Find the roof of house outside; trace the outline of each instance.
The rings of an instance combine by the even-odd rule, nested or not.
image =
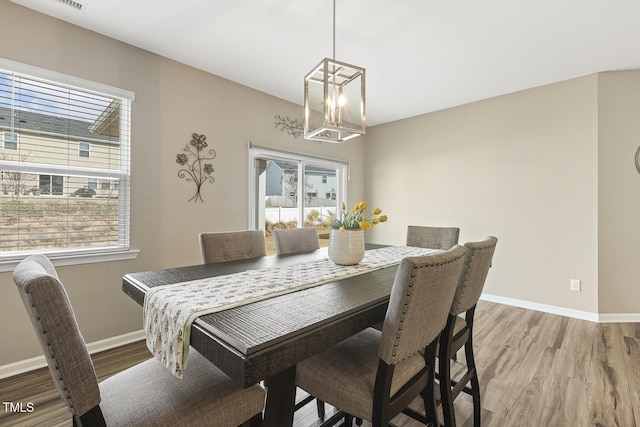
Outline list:
[[[93,133],[89,130],[93,123],[89,122],[42,114],[21,110],[15,110],[15,121],[14,126],[17,132],[26,132],[45,135],[66,137],[70,135],[84,141],[91,141],[118,144],[120,139]],[[10,129],[11,125],[11,109],[0,107],[0,128]]]
[[[331,170],[325,169],[327,168],[318,167],[311,165],[305,165],[305,172],[308,174],[314,174],[331,176],[335,176],[335,172]],[[272,160],[272,163],[278,165],[281,169],[287,173],[292,173],[292,171],[297,171],[297,164],[292,162],[280,161],[276,160]]]

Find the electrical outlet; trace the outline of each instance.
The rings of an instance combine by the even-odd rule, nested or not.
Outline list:
[[[570,290],[575,291],[581,291],[581,281],[576,279],[571,279],[570,282]]]

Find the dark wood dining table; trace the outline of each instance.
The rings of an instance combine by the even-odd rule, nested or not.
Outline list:
[[[190,345],[243,387],[248,387],[264,380],[267,385],[267,394],[264,425],[268,427],[292,426],[295,401],[295,375],[297,363],[383,320],[385,315],[397,265],[362,274],[199,317],[192,323]],[[328,257],[326,247],[314,251],[291,255],[269,256],[248,260],[209,264],[127,274],[123,278],[123,291],[139,304],[143,305],[146,291],[153,287],[258,269],[316,260]],[[367,249],[375,249],[380,245],[367,245]]]

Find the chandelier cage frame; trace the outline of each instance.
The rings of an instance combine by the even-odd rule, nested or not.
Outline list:
[[[335,60],[335,0],[333,0],[333,59],[325,58],[304,77],[304,138],[311,140],[340,143],[356,137],[366,133],[366,107],[365,86],[366,80],[364,68]]]

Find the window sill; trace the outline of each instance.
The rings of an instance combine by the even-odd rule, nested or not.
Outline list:
[[[48,255],[45,253],[54,265],[55,266],[64,266],[84,264],[103,262],[107,262],[129,260],[137,258],[139,250],[130,250],[126,251],[106,252],[97,253],[75,254],[56,254]],[[9,260],[0,260],[0,272],[6,272],[13,271],[18,264],[23,259],[11,259]]]

